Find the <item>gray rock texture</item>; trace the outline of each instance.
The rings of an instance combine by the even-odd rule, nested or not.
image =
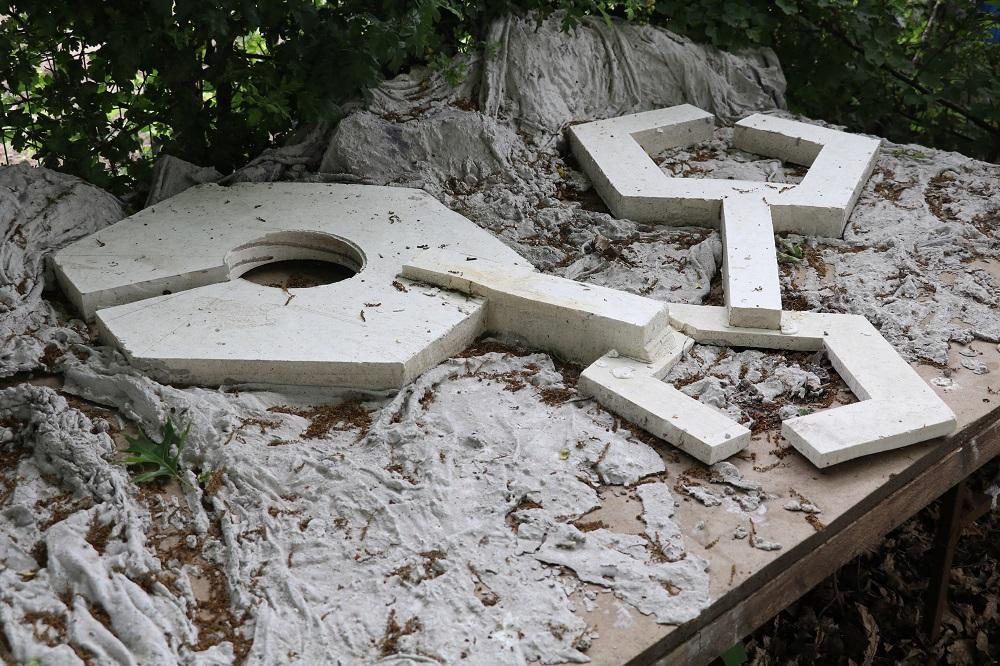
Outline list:
[[[716,510],[760,517],[773,502],[771,493],[722,465],[669,489],[658,475],[677,477],[688,467],[667,447],[655,447],[572,390],[574,374],[543,353],[511,353],[490,342],[432,369],[396,396],[273,387],[178,387],[159,384],[134,371],[45,289],[44,258],[54,249],[122,217],[116,199],[73,178],[36,168],[0,168],[0,377],[0,622],[0,657],[51,664],[112,663],[495,663],[584,661],[595,636],[578,614],[603,589],[625,607],[667,623],[684,622],[707,604],[709,577],[730,573],[707,571],[673,516],[674,493],[681,491]],[[453,89],[437,74],[420,70],[385,83],[334,128],[313,127],[222,180],[347,181],[422,187],[517,250],[543,271],[673,302],[717,301],[721,243],[713,230],[643,226],[610,216],[568,154],[561,130],[569,124],[687,101],[719,114],[723,125],[708,143],[654,157],[674,175],[795,181],[802,172],[734,149],[725,124],[755,110],[782,113],[784,81],[771,53],[732,55],[690,43],[664,30],[588,21],[567,35],[552,24],[508,18],[492,27],[497,53],[468,63],[468,78]],[[984,260],[998,258],[1000,168],[951,153],[885,143],[874,178],[866,185],[843,240],[788,237],[782,242],[803,247],[805,260],[781,265],[785,307],[867,315],[905,357],[941,363],[951,342],[1000,341],[997,276]],[[822,357],[696,346],[670,375],[686,392],[750,425],[780,405],[785,419],[821,400],[833,381]],[[141,428],[156,438],[167,418],[191,427],[181,458],[186,482],[139,489],[116,461],[126,434]],[[587,522],[587,514],[620,493],[642,503],[641,526],[629,535]],[[744,532],[756,548],[781,548],[769,535]]]

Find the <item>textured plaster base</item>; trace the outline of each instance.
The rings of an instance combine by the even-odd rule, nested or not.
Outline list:
[[[148,430],[173,413],[193,418],[184,460],[201,469],[226,470],[224,487],[204,502],[190,500],[200,538],[194,550],[218,561],[247,636],[254,636],[251,662],[284,663],[293,650],[302,663],[377,663],[391,607],[400,626],[419,615],[424,629],[399,639],[400,656],[432,653],[443,661],[497,664],[627,661],[666,632],[635,609],[655,602],[658,621],[683,622],[803,538],[800,515],[781,510],[784,499],[762,500],[769,526],[758,524],[761,539],[780,540],[785,550],[770,554],[724,538],[707,553],[713,568],[703,577],[649,576],[659,562],[623,561],[614,547],[644,556],[655,549],[621,531],[642,531],[641,511],[650,540],[679,527],[689,548],[706,534],[693,528],[702,519],[711,533],[748,519],[727,504],[711,508],[692,502],[648,502],[644,491],[673,484],[691,462],[667,462],[668,482],[637,485],[643,504],[616,513],[621,486],[598,497],[590,486],[596,470],[627,468],[632,477],[663,471],[655,448],[635,440],[626,426],[611,432],[609,415],[573,401],[553,408],[541,401],[537,388],[563,386],[545,355],[456,359],[423,375],[393,400],[366,403],[378,425],[359,447],[356,432],[331,431],[324,440],[300,440],[307,421],[294,415],[266,414],[283,425],[266,431],[239,425],[292,398],[254,390],[227,392],[160,385],[121,368],[100,372],[107,349],[87,340],[42,297],[40,270],[44,254],[119,218],[114,198],[81,184],[60,190],[51,172],[19,166],[5,169],[1,191],[12,241],[0,245],[0,292],[15,309],[0,317],[0,367],[7,373],[37,371],[47,343],[90,352],[67,391],[105,402]],[[663,258],[710,256],[718,238],[690,230],[656,229],[629,251],[630,265],[565,248],[566,238],[623,238],[649,230],[550,197],[563,180],[552,136],[569,121],[625,114],[638,105],[685,98],[736,120],[780,95],[784,84],[777,61],[709,51],[657,28],[596,20],[566,34],[555,18],[538,30],[531,16],[507,21],[494,34],[501,50],[455,90],[422,74],[389,83],[374,94],[374,113],[358,112],[342,121],[328,151],[339,163],[323,172],[345,172],[372,182],[418,183],[455,210],[473,210],[475,219],[543,270],[636,293],[655,282],[649,298],[698,303],[717,268],[664,270]],[[230,663],[233,653],[225,641],[197,652],[204,626],[189,593],[205,572],[170,561],[172,549],[156,551],[163,519],[154,493],[134,493],[101,426],[51,392],[33,401],[22,387],[6,389],[5,406],[33,425],[12,435],[35,454],[21,458],[0,536],[8,544],[6,568],[0,567],[4,627],[14,661],[73,662],[79,645],[100,664],[125,654],[150,663]],[[967,222],[995,200],[996,167],[925,147],[889,146],[881,152],[876,183],[913,183],[895,204],[867,187],[853,216],[847,243],[817,239],[814,250],[830,270],[823,281],[806,265],[795,282],[813,307],[838,292],[837,306],[853,312],[880,311],[879,329],[904,356],[947,361],[948,348],[993,350],[984,340],[998,338],[996,284],[972,257],[996,255],[996,241]],[[442,130],[430,120],[439,107],[478,90],[489,96],[481,127],[517,125],[544,150],[518,159],[517,186],[491,181],[465,194],[454,190],[455,142],[432,143],[434,155],[414,154],[398,135],[438,138]],[[562,554],[578,572],[537,563],[508,525],[512,518],[532,517],[519,532],[552,545],[555,524],[573,520],[600,505],[610,530],[583,533],[581,547]],[[840,493],[827,474],[810,486],[827,498],[825,524],[883,481],[886,472],[906,469],[909,456],[889,453],[862,462],[858,483]],[[277,180],[308,178],[303,155],[281,147],[240,175]],[[964,395],[971,414],[985,412],[986,381],[1000,372],[992,355],[991,374],[979,377],[955,362],[953,401]],[[746,162],[727,153],[731,131],[716,131],[718,154],[701,167],[765,176],[772,162]],[[799,464],[756,473],[748,461],[735,460],[742,471],[780,494],[809,474]],[[404,565],[420,570],[427,549],[443,550],[446,573],[417,585],[390,574]],[[469,373],[526,372],[526,365],[545,377],[516,393]],[[44,624],[23,619],[41,610],[65,617],[70,636],[51,647],[35,635],[54,636]],[[925,193],[950,196],[957,221],[940,222],[924,204]],[[178,575],[177,584],[145,591],[130,582],[167,568]],[[578,578],[587,575],[601,588],[596,612],[584,615]],[[91,523],[115,526],[106,552],[95,551],[84,538]],[[95,504],[70,502],[54,524],[50,516],[67,484]],[[49,567],[23,581],[38,566],[28,551],[35,542],[48,543]],[[503,153],[502,135],[483,133],[482,154]],[[114,630],[106,631],[87,610],[104,607]],[[574,648],[589,629],[600,634],[584,654]],[[395,464],[418,477],[418,486],[384,469]],[[667,579],[683,594],[649,597]],[[488,607],[480,602],[484,583],[501,601]],[[927,186],[942,171],[956,174],[954,183]],[[745,563],[731,585],[729,553]],[[314,391],[311,405],[331,402],[328,391]],[[616,562],[614,580],[599,575],[608,560]],[[526,495],[545,508],[524,510],[518,503]],[[223,537],[200,531],[222,519]],[[437,397],[427,408],[417,400],[429,388]],[[938,287],[909,296],[912,283]],[[157,621],[132,631],[143,613]],[[369,552],[361,551],[357,538],[363,527]],[[569,461],[557,461],[563,445],[570,449]],[[338,517],[349,522],[346,530],[332,529]]]

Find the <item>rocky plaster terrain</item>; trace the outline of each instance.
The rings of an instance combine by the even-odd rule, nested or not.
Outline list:
[[[71,312],[45,272],[46,255],[126,214],[118,200],[72,177],[23,166],[0,169],[0,336],[0,657],[47,664],[452,663],[584,662],[599,634],[580,617],[601,595],[666,625],[688,621],[708,603],[712,572],[672,515],[682,500],[754,519],[734,537],[762,550],[781,549],[780,535],[767,532],[768,510],[819,511],[808,501],[791,502],[724,463],[706,470],[575,394],[576,369],[510,341],[488,341],[429,371],[396,396],[252,386],[191,387],[161,385],[135,372]],[[227,178],[176,160],[161,163],[150,202],[201,181],[286,180],[353,182],[420,187],[490,231],[544,271],[672,302],[719,302],[721,244],[715,230],[642,226],[610,216],[570,157],[562,130],[573,123],[685,102],[716,113],[721,125],[711,142],[654,156],[666,172],[689,177],[731,177],[794,182],[803,171],[731,149],[729,122],[756,111],[782,113],[784,77],[770,52],[736,56],[693,44],[662,29],[588,22],[572,35],[558,32],[557,25],[510,19],[492,27],[498,53],[469,63],[466,81],[451,88],[436,73],[419,71],[388,82],[336,126],[305,128],[293,144],[270,151]],[[842,240],[787,237],[780,239],[784,307],[866,315],[906,359],[944,366],[950,343],[971,343],[958,372],[985,373],[974,346],[1000,342],[998,277],[986,262],[1000,255],[999,168],[952,153],[886,143]],[[851,398],[824,357],[698,346],[667,377],[685,391],[759,431],[774,430],[781,419]],[[185,481],[136,486],[118,460],[126,435],[143,429],[155,437],[166,420],[191,426],[181,457]],[[615,531],[589,513],[625,495],[643,507],[632,532]]]

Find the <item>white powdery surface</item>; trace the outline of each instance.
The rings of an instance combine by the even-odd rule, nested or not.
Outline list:
[[[69,408],[66,399],[48,388],[25,385],[0,390],[0,440],[7,443],[3,450],[13,467],[4,470],[0,494],[4,499],[0,522],[0,623],[17,664],[36,659],[45,664],[79,664],[84,654],[100,663],[171,663],[181,651],[181,645],[197,637],[187,614],[194,600],[190,595],[147,587],[164,566],[148,548],[149,510],[139,502],[124,470],[110,462],[116,452],[105,422],[95,422],[76,409]],[[93,526],[112,525],[116,537],[99,550],[90,543]]]
[[[16,659],[42,658],[47,663],[79,663],[70,646],[45,646],[45,621],[30,613],[59,618],[82,633],[69,635],[76,648],[111,660],[229,662],[233,651],[223,634],[218,644],[199,640],[207,633],[196,588],[217,571],[224,574],[225,594],[251,645],[251,663],[279,663],[294,655],[306,663],[370,661],[394,655],[422,655],[445,662],[503,663],[583,661],[589,634],[554,563],[572,569],[580,579],[612,590],[619,598],[662,622],[679,623],[694,616],[708,601],[707,563],[693,555],[666,563],[647,539],[604,530],[583,533],[570,523],[599,505],[597,489],[612,478],[633,481],[664,470],[662,459],[623,429],[612,432],[612,418],[587,401],[546,406],[543,391],[565,388],[548,355],[490,352],[441,364],[391,400],[372,395],[363,403],[374,421],[364,437],[353,427],[312,439],[304,436],[307,418],[266,410],[304,397],[264,392],[226,392],[161,386],[121,366],[115,354],[97,349],[87,361],[65,360],[66,391],[117,408],[149,429],[169,418],[192,424],[184,459],[192,486],[198,486],[193,471],[223,471],[224,484],[210,497],[193,488],[185,498],[135,493],[122,468],[108,462],[116,455],[104,422],[91,420],[50,389],[25,385],[0,391],[0,418],[35,446],[18,459],[16,485],[0,521],[0,554],[7,566],[0,573],[0,616]],[[669,495],[644,499],[657,545],[666,538],[682,550]],[[47,499],[60,494],[60,486],[72,496],[58,500],[77,510],[51,527]],[[193,545],[194,559],[183,557],[162,538],[165,532]],[[92,545],[94,524],[112,526],[106,545]]]

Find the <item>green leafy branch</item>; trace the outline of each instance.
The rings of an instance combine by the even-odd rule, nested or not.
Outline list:
[[[357,99],[378,82],[416,64],[429,64],[454,85],[466,76],[476,55],[496,47],[488,42],[492,20],[509,13],[557,18],[565,31],[590,19],[619,19],[664,26],[696,40],[734,51],[760,46],[774,48],[788,82],[788,104],[793,111],[906,143],[918,142],[994,161],[1000,157],[1000,14],[988,11],[988,3],[949,3],[921,0],[560,0],[401,0],[394,2],[295,0],[221,0],[211,3],[136,0],[127,6],[96,0],[54,4],[51,0],[12,0],[4,6],[0,34],[0,162],[8,160],[7,149],[33,156],[44,166],[80,176],[117,193],[131,192],[149,178],[154,158],[165,153],[227,173],[294,133],[297,124],[336,121],[345,102]]]

